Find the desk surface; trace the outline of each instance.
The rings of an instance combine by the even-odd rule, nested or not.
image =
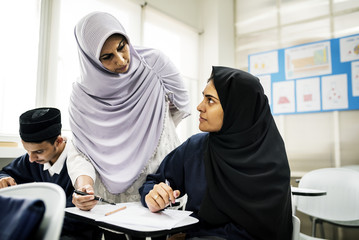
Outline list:
[[[291,187],[293,196],[294,195],[303,196],[322,196],[327,194],[327,192],[323,190],[319,190],[304,188],[295,187]]]
[[[95,225],[113,232],[123,233],[135,237],[156,237],[181,232],[191,228],[198,223],[198,219],[195,218],[188,215],[184,216],[179,216],[180,221],[177,221],[174,226],[168,227],[167,222],[171,221],[171,217],[175,218],[178,215],[182,215],[186,211],[174,210],[165,210],[162,214],[150,213],[148,209],[142,207],[140,203],[121,203],[116,206],[104,205],[97,205],[93,210],[95,211],[82,211],[76,208],[66,208],[65,211],[66,216],[75,218],[84,222]],[[115,214],[109,215],[108,217],[104,217],[104,213],[108,212],[111,207],[118,208],[124,205],[128,206],[126,209]],[[142,225],[142,221],[151,222],[157,222],[160,227],[154,227],[146,224]],[[138,224],[126,223],[127,219],[131,222],[130,218],[138,220]],[[148,215],[144,219],[143,216],[143,210],[144,211],[148,211],[144,213],[144,215]],[[122,221],[122,219],[126,219],[126,221]],[[127,210],[127,213],[124,211]]]
[[[142,231],[129,228],[119,226],[103,222],[97,222],[97,226],[101,227],[101,228],[109,230],[113,232],[113,231],[130,235],[130,236],[142,238],[149,237],[156,237],[165,236],[169,234],[173,234],[185,231],[191,228],[198,223],[198,219],[197,219],[193,217],[189,216],[173,228],[169,230],[147,230],[149,231],[141,230]]]

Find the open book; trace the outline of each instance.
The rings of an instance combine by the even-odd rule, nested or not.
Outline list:
[[[193,224],[198,222],[198,219],[191,217],[191,211],[187,211],[166,209],[163,211],[156,213],[152,213],[149,209],[144,207],[138,202],[132,202],[130,203],[119,203],[116,205],[102,204],[104,205],[96,205],[91,211],[83,211],[75,207],[66,208],[64,211],[77,215],[94,220],[97,222],[101,222],[137,231],[147,232],[151,231],[168,230],[175,228]],[[105,217],[105,214],[123,207],[126,206],[126,208],[109,215]]]

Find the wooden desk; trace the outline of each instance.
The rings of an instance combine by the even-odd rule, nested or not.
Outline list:
[[[322,196],[327,194],[327,192],[323,190],[319,190],[304,188],[295,187],[291,187],[293,196],[294,195],[301,196]]]
[[[118,223],[113,221],[115,217],[126,219],[124,216],[121,216],[121,212],[124,214],[126,209],[121,211],[117,213],[112,214],[109,218],[104,217],[106,212],[108,212],[110,208],[118,208],[125,205],[128,206],[128,212],[131,206],[138,208],[143,208],[140,203],[120,203],[116,206],[108,205],[97,205],[93,210],[89,211],[82,211],[74,207],[65,209],[66,216],[72,217],[82,221],[86,223],[94,225],[109,231],[121,234],[125,234],[134,237],[138,237],[142,238],[151,239],[151,237],[155,237],[164,236],[181,232],[191,228],[198,223],[198,219],[190,216],[187,216],[180,221],[173,227],[170,229],[166,228],[146,226],[139,224],[134,224]],[[148,215],[150,219],[149,221],[158,222],[161,227],[161,221],[165,221],[169,218],[164,217],[162,220],[159,215],[153,215],[153,220],[151,219],[151,215],[156,213],[150,213],[148,209],[144,209],[149,212]],[[142,215],[137,217],[136,215],[132,215],[131,218],[138,218],[141,222]],[[166,222],[162,222],[164,226]],[[167,209],[163,212],[166,213]],[[181,211],[180,209],[175,211]]]

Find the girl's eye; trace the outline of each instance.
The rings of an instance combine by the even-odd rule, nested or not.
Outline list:
[[[210,98],[208,98],[208,103],[214,103],[214,101]]]
[[[101,58],[102,62],[104,60],[109,60],[111,57],[110,53],[109,55],[106,55],[102,57]]]
[[[122,51],[125,45],[126,44],[121,44],[123,45],[120,45],[117,49],[118,52]]]

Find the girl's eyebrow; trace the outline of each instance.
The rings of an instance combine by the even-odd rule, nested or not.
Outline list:
[[[118,45],[119,47],[121,45],[124,40],[125,42],[125,38],[124,37]]]
[[[219,100],[219,99],[209,94],[204,94],[204,92],[201,93],[206,97],[211,98],[215,98],[213,99]]]

